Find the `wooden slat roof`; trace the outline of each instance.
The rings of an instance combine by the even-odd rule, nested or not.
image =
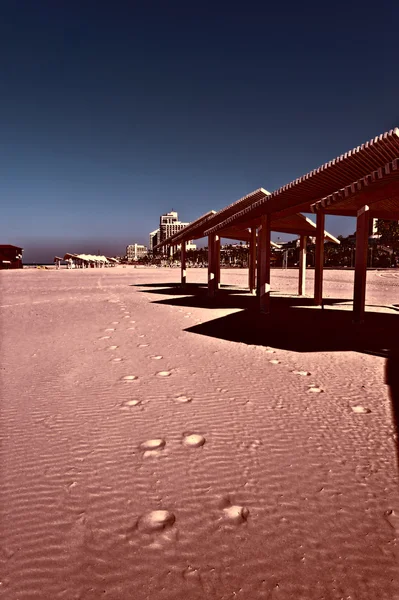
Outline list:
[[[315,235],[316,225],[312,220],[299,213],[280,218],[278,214],[272,214],[271,227],[271,231],[290,234],[305,235],[311,236]],[[249,223],[248,222],[241,224],[231,224],[229,226],[222,223],[211,228],[205,232],[205,236],[216,232],[221,237],[230,237],[234,239],[249,239],[249,232],[247,227],[252,226],[258,226],[260,223],[260,218]],[[339,240],[333,236],[329,232],[325,231],[325,240],[340,244]],[[230,236],[226,236],[226,232],[229,232]],[[244,234],[247,237],[243,238]]]
[[[399,157],[399,129],[395,128],[342,155],[284,186],[239,211],[236,211],[215,227],[214,232],[234,223],[244,222],[258,217],[266,213],[276,213],[284,210],[284,215],[300,212],[310,212],[311,205],[320,199],[346,186]]]
[[[384,166],[376,170],[362,178],[350,184],[312,204],[311,208],[312,212],[322,211],[331,214],[347,216],[356,216],[358,210],[365,205],[369,205],[372,212],[378,212],[383,217],[389,218],[390,213],[396,219],[399,211],[399,159],[395,159]]]
[[[259,202],[270,196],[270,192],[269,192],[263,188],[259,188],[227,206],[218,211],[212,218],[208,224],[207,228],[216,226],[218,224],[226,221],[230,217],[235,214],[239,211],[243,210],[248,207],[252,206],[254,203]]]

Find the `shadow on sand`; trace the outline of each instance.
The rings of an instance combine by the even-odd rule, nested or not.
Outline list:
[[[140,286],[150,289],[144,291],[160,295],[170,296],[154,303],[193,308],[222,309],[239,309],[237,312],[187,328],[186,332],[252,345],[270,346],[276,348],[297,352],[313,352],[354,351],[386,357],[386,382],[389,386],[393,417],[397,433],[399,429],[399,320],[396,313],[366,312],[364,324],[358,325],[353,323],[352,311],[338,305],[351,302],[351,299],[323,299],[324,309],[314,307],[312,298],[271,296],[271,312],[268,316],[260,314],[257,309],[257,298],[239,288],[222,286],[215,298],[208,298],[206,285],[190,284],[183,290],[179,285],[160,284]],[[399,466],[399,446],[397,442],[397,457]]]

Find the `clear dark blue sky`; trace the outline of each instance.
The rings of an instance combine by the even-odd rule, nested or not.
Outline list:
[[[271,191],[380,133],[399,124],[398,33],[399,4],[391,1],[279,2],[156,2],[79,0],[2,0],[0,7],[0,202],[0,243],[14,243],[25,247],[25,261],[44,261],[67,251],[122,253],[127,243],[148,241],[148,232],[158,227],[159,214],[174,208],[183,220],[191,220],[210,209],[218,209],[261,186]],[[350,219],[328,218],[327,227],[335,235],[351,233],[355,227]]]

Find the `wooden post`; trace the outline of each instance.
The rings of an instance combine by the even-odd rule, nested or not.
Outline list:
[[[270,234],[271,214],[262,215],[261,220],[261,226],[259,239],[260,253],[259,278],[259,297],[260,311],[266,314],[270,312],[270,261],[271,255]]]
[[[256,258],[257,256],[256,263],[256,294],[259,299],[260,297],[260,257],[261,253],[260,242],[260,227],[257,231],[257,241]]]
[[[208,237],[208,295],[212,298],[215,294],[215,272],[214,265],[215,259],[214,261],[215,245],[215,235],[211,233]]]
[[[354,292],[354,302],[353,306],[354,318],[354,323],[362,323],[364,320],[366,292],[367,261],[368,249],[369,226],[370,212],[369,206],[365,205],[358,211],[357,216],[356,241],[355,269]]]
[[[215,263],[215,293],[220,287],[220,237],[217,235],[215,235],[215,253],[214,257]]]
[[[185,287],[187,282],[186,273],[186,241],[182,241],[181,244],[181,287],[183,288]]]
[[[324,262],[324,241],[325,219],[324,213],[318,211],[316,219],[316,238],[315,261],[314,288],[314,305],[322,305],[323,272]]]
[[[253,294],[255,291],[256,264],[256,227],[251,227],[251,234],[249,246],[249,252],[248,269],[249,267],[248,276],[248,285],[250,293]]]
[[[307,235],[300,235],[300,244],[299,267],[299,274],[298,291],[298,295],[302,296],[305,295],[306,285],[306,262],[307,240]]]

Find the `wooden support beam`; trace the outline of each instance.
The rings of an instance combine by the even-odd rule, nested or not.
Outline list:
[[[215,262],[215,293],[220,287],[220,237],[217,235],[215,235],[215,254],[214,258]]]
[[[260,227],[257,231],[257,239],[256,260],[256,294],[259,299],[260,297],[260,254],[261,250],[260,245]]]
[[[249,246],[248,269],[248,286],[251,294],[255,293],[256,266],[256,249],[257,251],[256,244],[256,228],[252,226],[250,234],[251,234]]]
[[[298,291],[298,295],[303,296],[306,292],[306,263],[307,241],[307,235],[301,235],[300,238],[299,273]]]
[[[324,262],[324,240],[325,220],[325,216],[323,212],[318,212],[316,218],[316,237],[315,260],[314,289],[314,305],[322,305],[323,272]]]
[[[183,288],[185,287],[187,282],[186,271],[186,241],[182,241],[181,244],[181,287]]]
[[[374,218],[386,220],[390,220],[399,221],[399,212],[395,211],[389,211],[383,212],[380,210],[373,210],[373,206],[371,204],[370,209],[370,218]]]
[[[366,291],[367,260],[368,250],[368,239],[370,212],[370,206],[366,205],[358,211],[357,217],[356,240],[356,253],[355,270],[354,293],[354,302],[353,306],[354,318],[354,323],[362,323],[364,319]]]
[[[214,266],[215,261],[214,257],[215,251],[215,235],[211,233],[208,237],[208,296],[213,297],[215,294],[215,264]]]
[[[271,248],[270,240],[271,224],[271,214],[262,215],[261,220],[261,225],[259,239],[260,254],[259,277],[259,299],[260,311],[266,314],[270,312],[270,270]]]

